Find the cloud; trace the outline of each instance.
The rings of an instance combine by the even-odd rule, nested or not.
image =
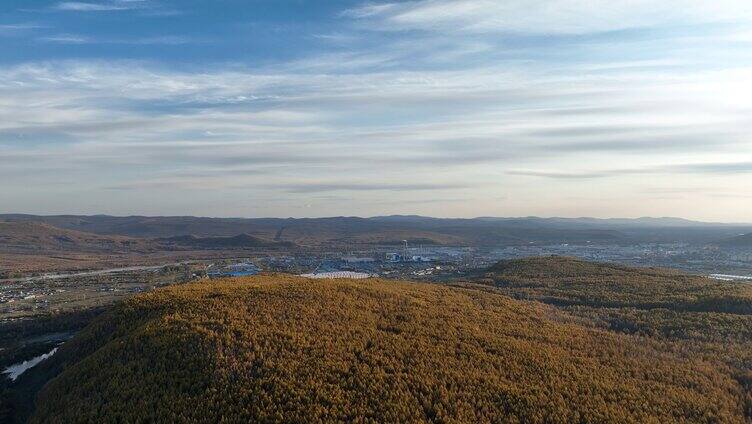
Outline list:
[[[380,184],[360,183],[356,184],[330,183],[305,183],[303,184],[286,184],[274,185],[273,188],[283,190],[292,193],[310,193],[340,191],[411,191],[429,191],[446,190],[463,189],[468,187],[466,185],[456,184],[436,184],[416,183]]]
[[[146,9],[152,7],[152,3],[146,0],[113,0],[106,2],[89,2],[67,1],[60,2],[55,5],[54,9],[62,11],[87,12],[97,12],[122,11],[140,9]]]
[[[38,29],[45,28],[45,26],[37,24],[27,23],[18,23],[16,24],[0,24],[0,36],[21,36]]]
[[[228,176],[240,176],[257,175],[263,173],[258,171],[244,172],[226,172],[220,171],[214,174],[174,175],[156,179],[135,181],[102,187],[107,190],[141,190],[148,189],[171,190],[185,190],[258,189],[297,194],[326,193],[333,192],[372,192],[376,191],[401,192],[443,191],[447,190],[466,189],[466,185],[456,184],[422,183],[378,183],[291,183],[260,184],[253,182],[245,182],[232,179]]]
[[[348,199],[348,206],[372,213],[382,204],[386,213],[403,204],[431,214],[430,199],[469,199],[452,203],[445,214],[532,213],[573,198],[588,199],[569,206],[571,211],[603,204],[603,192],[593,196],[587,189],[608,187],[608,193],[628,192],[648,180],[657,188],[708,181],[710,187],[751,185],[747,163],[752,161],[752,147],[748,138],[752,112],[752,58],[742,49],[708,48],[707,41],[617,33],[588,38],[583,33],[630,26],[636,22],[628,10],[624,22],[589,23],[587,16],[567,16],[558,24],[538,27],[561,11],[544,11],[541,17],[522,16],[522,2],[487,3],[422,1],[375,5],[343,13],[343,26],[325,26],[328,36],[307,36],[307,42],[322,44],[288,60],[242,64],[198,60],[188,66],[163,60],[56,60],[0,65],[0,169],[4,183],[0,194],[19,205],[59,201],[64,194],[89,193],[100,204],[123,204],[121,189],[143,204],[196,208],[195,196],[181,196],[180,190],[202,190],[202,201],[230,214],[245,214],[263,198],[271,214],[285,214],[305,194],[321,194],[321,202],[311,201],[312,213],[321,214],[337,209],[322,198],[333,194]],[[46,42],[106,44],[190,44],[201,40],[178,36],[152,37],[139,33],[128,39],[109,39],[94,32],[46,34]],[[507,26],[492,25],[502,11],[511,17]],[[561,190],[552,190],[542,178],[562,181]],[[658,25],[678,19],[673,15],[645,23]],[[637,209],[649,207],[638,199],[625,207]],[[88,2],[92,4],[132,7],[121,2]],[[721,21],[720,15],[708,13],[704,21]],[[546,2],[528,3],[536,11]],[[61,190],[60,181],[76,183]],[[481,13],[477,3],[491,8]],[[377,25],[390,30],[373,32]]]
[[[746,162],[732,162],[710,163],[695,163],[674,165],[666,168],[666,170],[672,170],[678,172],[708,174],[739,174],[752,173],[752,161]]]
[[[395,3],[366,4],[348,11],[344,15],[349,17],[374,22],[370,29],[395,30],[461,31],[480,33],[500,32],[530,34],[581,34],[651,27],[665,25],[735,22],[752,18],[752,4],[744,0],[721,0],[712,2],[705,0],[670,0],[659,2],[648,0],[510,0],[506,1],[486,0],[420,0]]]
[[[184,36],[169,36],[147,37],[127,39],[105,38],[96,38],[82,35],[70,34],[61,34],[57,35],[45,36],[36,38],[36,41],[65,44],[112,44],[135,45],[181,45],[190,43],[194,44],[203,42],[203,41]]]
[[[230,167],[257,165],[273,169],[278,177],[307,172],[317,176],[356,173],[375,176],[386,170],[405,173],[410,178],[429,178],[436,165],[466,173],[472,167],[492,166],[508,171],[528,163],[533,171],[543,162],[563,162],[616,153],[657,154],[674,151],[693,161],[709,150],[719,154],[721,146],[734,146],[729,155],[748,155],[744,141],[750,121],[743,113],[747,105],[714,107],[725,99],[716,82],[725,81],[733,92],[752,72],[717,72],[672,79],[665,83],[652,76],[643,80],[579,76],[560,80],[506,69],[478,68],[455,71],[397,71],[348,74],[301,72],[295,63],[270,70],[232,67],[183,72],[137,62],[54,62],[0,68],[0,112],[7,118],[0,122],[0,133],[7,135],[6,149],[31,155],[41,146],[13,141],[45,138],[47,153],[60,151],[55,160],[74,166],[101,164],[127,164],[156,168],[167,162],[183,172],[192,167]],[[600,177],[598,173],[587,172],[583,175],[557,175],[562,178]],[[651,93],[651,102],[632,94],[636,92]],[[42,155],[38,166],[49,165]],[[680,105],[666,108],[665,100]],[[378,115],[376,122],[363,118]]]
[[[722,162],[714,163],[698,163],[670,164],[631,169],[613,169],[590,171],[563,171],[541,170],[511,170],[506,173],[510,175],[538,177],[562,180],[579,179],[595,179],[633,175],[672,174],[694,174],[698,175],[727,174],[752,174],[752,162]],[[671,193],[691,191],[686,189],[666,188],[651,189],[651,192]]]
[[[72,35],[62,34],[60,35],[38,37],[37,40],[44,42],[56,43],[67,44],[87,44],[93,41],[89,38],[77,35]]]
[[[675,131],[671,134],[663,137],[656,135],[635,135],[629,138],[608,136],[603,136],[601,140],[595,141],[583,141],[563,143],[552,143],[541,146],[544,151],[573,152],[615,152],[639,154],[645,154],[646,152],[677,151],[683,152],[708,150],[712,151],[727,150],[732,150],[737,138],[732,136],[718,137],[722,132],[715,133],[716,140],[712,141],[711,137],[701,134],[681,136],[680,131]]]
[[[62,2],[57,4],[56,8],[59,10],[70,11],[92,12],[95,11],[109,11],[128,10],[129,8],[126,4],[110,3],[96,3],[74,2]]]
[[[523,176],[537,177],[561,180],[592,179],[596,179],[623,175],[644,173],[646,171],[638,170],[613,170],[593,171],[577,172],[555,171],[529,170],[511,170],[506,173],[510,175]]]

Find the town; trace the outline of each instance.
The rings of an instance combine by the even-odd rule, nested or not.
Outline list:
[[[198,259],[169,264],[83,272],[45,274],[1,280],[0,291],[0,320],[24,318],[46,313],[85,309],[107,305],[125,297],[164,286],[198,280],[255,275],[261,273],[286,273],[315,278],[361,278],[370,277],[435,282],[454,280],[481,270],[500,260],[549,255],[570,256],[594,261],[621,263],[643,267],[660,267],[673,268],[695,274],[742,280],[752,277],[752,249],[718,249],[681,243],[628,245],[568,244],[510,246],[495,248],[439,246],[412,246],[405,243],[399,249],[389,246],[376,246],[372,248],[357,250],[324,251],[312,249],[295,253],[275,252],[233,252],[232,256],[222,258]]]

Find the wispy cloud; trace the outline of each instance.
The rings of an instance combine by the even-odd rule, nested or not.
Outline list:
[[[576,179],[595,179],[633,175],[674,174],[692,174],[705,175],[720,174],[724,175],[731,174],[752,174],[752,162],[712,162],[708,163],[671,164],[631,169],[614,169],[587,171],[563,171],[541,170],[514,170],[508,171],[508,175],[538,177],[563,180]],[[653,189],[652,192],[664,193],[687,192],[687,190],[674,188]]]
[[[510,175],[536,177],[555,179],[559,180],[588,179],[603,178],[629,174],[634,174],[645,173],[645,171],[639,170],[615,170],[593,171],[581,171],[577,172],[557,171],[529,170],[512,170],[507,172]]]
[[[345,12],[346,16],[367,20],[377,20],[372,29],[397,30],[407,30],[414,29],[429,30],[481,32],[501,32],[535,34],[577,34],[612,31],[666,25],[729,22],[752,18],[752,5],[744,0],[724,0],[712,2],[701,0],[670,0],[659,2],[647,0],[540,0],[522,1],[468,0],[419,0],[413,1],[363,5]]]
[[[55,7],[57,10],[66,11],[89,12],[121,11],[126,10],[141,9],[149,6],[148,2],[144,0],[114,0],[116,1],[104,2],[88,2],[66,1],[58,3]]]
[[[147,37],[127,39],[101,38],[97,38],[88,36],[72,34],[60,34],[38,37],[35,39],[41,42],[45,42],[65,44],[110,44],[133,45],[182,45],[190,43],[200,43],[204,41],[184,36],[167,36]]]
[[[36,39],[43,42],[55,43],[68,44],[85,44],[94,41],[84,36],[67,34],[58,34],[60,35],[55,35],[39,37]]]
[[[678,172],[694,173],[721,174],[745,174],[752,173],[752,161],[743,162],[699,163],[674,165],[668,168],[670,170],[674,170]]]
[[[104,204],[127,210],[120,189],[146,204],[165,205],[180,213],[197,213],[194,196],[179,196],[180,190],[193,190],[220,214],[244,214],[252,205],[274,215],[301,208],[300,197],[310,197],[306,214],[340,213],[332,198],[346,198],[353,214],[396,211],[434,213],[430,199],[468,199],[441,211],[447,214],[575,213],[586,207],[647,214],[656,194],[639,189],[649,182],[654,188],[704,185],[742,194],[752,185],[752,146],[748,135],[752,122],[752,56],[742,43],[750,26],[745,4],[724,3],[736,12],[734,17],[709,2],[671,0],[667,3],[581,0],[516,2],[419,0],[410,2],[374,3],[347,11],[299,38],[309,44],[282,59],[250,57],[226,62],[213,59],[233,45],[214,33],[197,34],[152,27],[123,36],[86,27],[29,28],[31,43],[81,44],[74,48],[44,49],[76,52],[71,58],[0,64],[0,194],[18,204],[57,204],[77,193],[92,193],[88,207]],[[93,1],[57,3],[56,19],[120,19],[120,15],[93,12],[129,10],[154,11],[164,7],[152,2]],[[737,23],[704,27],[700,33],[685,28],[737,19]],[[614,202],[615,193],[632,193],[629,204]],[[696,203],[710,191],[684,193]],[[197,56],[171,61],[183,49]],[[118,51],[144,60],[118,60]],[[679,214],[688,204],[666,204]],[[674,23],[686,24],[678,35]],[[62,190],[60,182],[77,182]]]
[[[16,35],[20,35],[25,34],[34,30],[40,29],[46,27],[44,25],[29,23],[17,23],[15,24],[0,24],[0,36]]]
[[[412,169],[429,168],[438,164],[461,168],[467,165],[528,160],[566,160],[573,155],[672,151],[700,155],[710,146],[737,145],[728,155],[738,155],[749,123],[740,104],[738,118],[730,119],[727,110],[711,113],[713,104],[726,102],[715,85],[718,80],[729,83],[729,90],[736,90],[729,73],[707,74],[699,81],[693,75],[680,85],[677,78],[665,86],[651,82],[589,80],[581,92],[557,88],[558,82],[542,83],[534,79],[483,69],[454,72],[396,72],[350,75],[304,74],[278,67],[276,73],[234,69],[190,73],[170,71],[137,63],[107,64],[71,62],[0,69],[0,111],[9,118],[0,125],[0,132],[7,134],[57,134],[114,156],[124,161],[125,157],[186,160],[185,165],[207,162],[224,164],[265,162],[271,165],[329,165],[333,170],[359,166],[362,171],[401,164]],[[395,108],[419,114],[398,124],[348,124],[366,111],[363,106],[366,99],[369,113],[391,114]],[[686,104],[684,108],[665,109],[663,103],[651,104],[631,96],[637,90],[646,90]],[[545,112],[556,103],[559,110],[576,109],[580,127],[572,127],[568,114],[551,115]],[[589,95],[596,88],[611,93],[606,97]],[[740,84],[752,71],[733,76]],[[19,109],[21,97],[36,99]],[[701,87],[710,85],[714,96],[706,96]],[[624,137],[652,133],[652,139]],[[521,109],[520,99],[536,99]],[[607,108],[622,105],[617,115]],[[703,104],[696,114],[692,103]]]
[[[410,192],[419,191],[439,191],[461,189],[467,188],[467,185],[455,184],[433,184],[419,183],[405,184],[401,183],[395,184],[384,183],[380,184],[365,183],[353,184],[331,183],[306,183],[304,184],[284,184],[271,186],[274,188],[283,190],[292,193],[311,193],[322,192],[345,191],[406,191]]]

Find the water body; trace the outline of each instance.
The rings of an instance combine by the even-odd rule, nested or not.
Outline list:
[[[14,381],[22,374],[27,370],[37,365],[41,362],[55,354],[58,349],[57,346],[49,352],[38,356],[29,360],[18,363],[10,366],[3,371],[3,373],[8,375],[11,380]]]

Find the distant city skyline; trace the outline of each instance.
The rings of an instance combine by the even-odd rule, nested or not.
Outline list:
[[[9,1],[0,3],[0,212],[43,214],[180,215],[228,217],[303,217],[414,214],[441,217],[509,216],[614,217],[670,216],[714,222],[752,222],[752,2],[737,0],[608,0],[422,0],[401,2],[361,1],[202,1],[197,0]]]

